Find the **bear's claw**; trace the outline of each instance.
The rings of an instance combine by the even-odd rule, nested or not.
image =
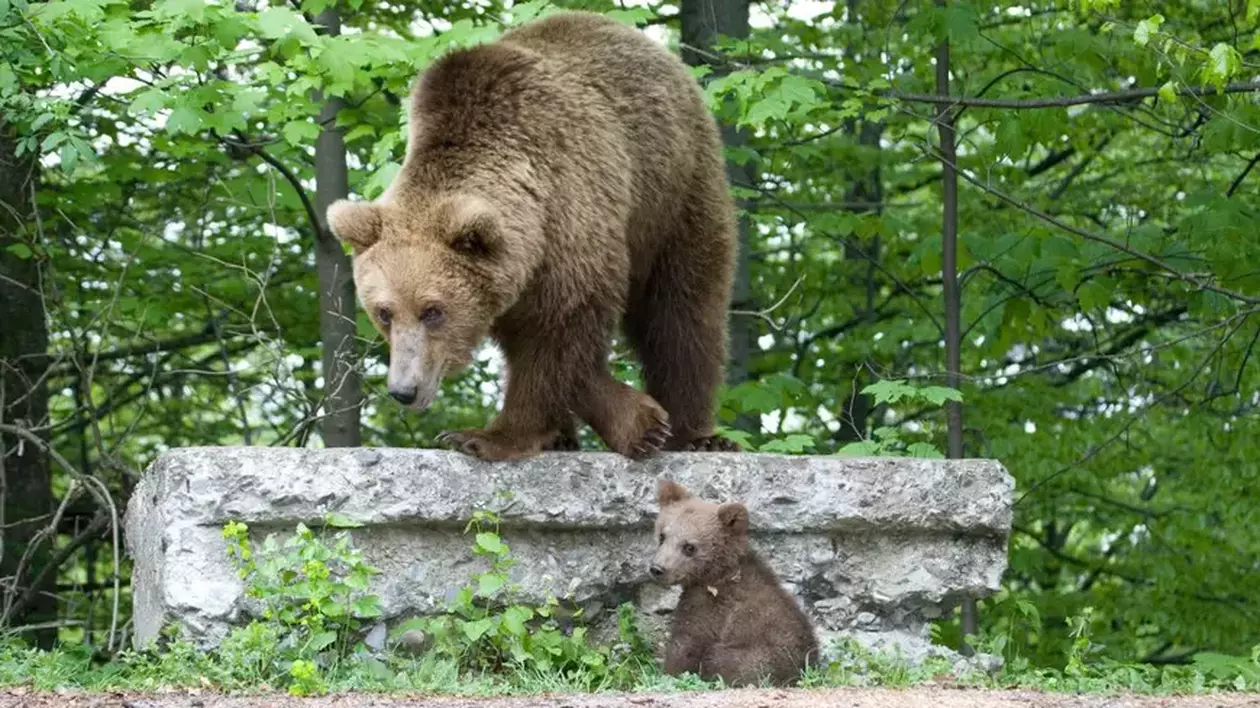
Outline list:
[[[672,435],[672,429],[668,422],[660,417],[655,417],[655,425],[647,428],[639,442],[632,446],[630,458],[640,459],[660,451]]]
[[[739,452],[743,450],[738,443],[717,435],[707,437],[695,439],[683,445],[680,450],[686,451],[707,452]]]
[[[483,450],[482,439],[465,431],[455,431],[444,431],[437,436],[436,441],[440,444],[445,445],[462,452],[477,457],[482,457]]]

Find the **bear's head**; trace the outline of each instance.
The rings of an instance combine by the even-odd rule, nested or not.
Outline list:
[[[719,582],[735,572],[748,549],[748,511],[739,503],[716,504],[697,499],[677,483],[666,480],[661,482],[658,491],[659,512],[655,527],[656,550],[649,565],[649,573],[654,581],[662,585],[681,585],[685,587]]]
[[[362,202],[338,201],[330,206],[326,215],[331,232],[353,250],[353,274],[359,300],[377,329],[389,342],[390,356],[387,384],[390,396],[414,411],[423,410],[432,402],[444,377],[452,376],[470,363],[476,350],[489,333],[492,322],[511,305],[514,281],[520,280],[520,267],[513,267],[506,243],[505,223],[489,202],[474,195],[455,193],[422,200]]]

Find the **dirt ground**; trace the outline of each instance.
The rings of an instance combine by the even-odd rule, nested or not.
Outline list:
[[[698,693],[570,695],[517,698],[473,698],[414,696],[385,696],[352,693],[305,699],[276,694],[261,696],[226,696],[209,693],[111,694],[59,693],[0,691],[0,708],[49,708],[65,706],[77,708],[404,708],[740,708],[1182,708],[1260,708],[1260,694],[1172,697],[1105,696],[1073,696],[1024,691],[989,691],[937,688],[907,689],[739,690]]]

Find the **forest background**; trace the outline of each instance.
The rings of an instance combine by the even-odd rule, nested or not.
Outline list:
[[[0,440],[4,452],[0,622],[35,642],[100,644],[130,600],[126,559],[116,564],[116,516],[144,468],[164,449],[190,445],[431,446],[438,430],[479,425],[498,404],[500,361],[492,348],[423,415],[408,415],[384,395],[385,346],[355,305],[346,252],[325,229],[324,207],[345,194],[377,197],[397,169],[405,147],[405,98],[416,73],[449,47],[481,41],[559,6],[593,9],[639,25],[692,63],[725,127],[732,182],[740,201],[742,254],[731,316],[731,360],[721,408],[727,432],[751,449],[784,452],[972,456],[998,458],[1018,480],[1010,566],[1000,595],[939,623],[938,641],[958,647],[961,629],[1005,638],[1000,650],[1040,666],[1062,665],[1084,621],[1097,651],[1117,660],[1158,665],[1185,662],[1201,651],[1246,655],[1260,640],[1260,378],[1260,100],[1260,0],[963,2],[882,0],[771,2],[701,0],[625,5],[604,0],[529,3],[329,0],[211,3],[200,0],[0,0]],[[621,351],[618,375],[634,382],[634,362]]]

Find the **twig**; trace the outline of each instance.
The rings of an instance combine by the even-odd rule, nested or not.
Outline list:
[[[1155,87],[1143,88],[1064,97],[1025,99],[990,99],[975,97],[945,97],[928,94],[888,92],[884,95],[905,101],[942,105],[988,108],[1023,109],[1034,109],[1096,104],[1100,105],[1129,102],[1158,95],[1161,89]],[[1225,86],[1223,92],[1212,86],[1185,87],[1175,90],[1178,96],[1206,96],[1237,93],[1260,92],[1260,83],[1235,83]]]
[[[985,184],[971,175],[965,170],[956,171],[964,180],[1013,207],[1066,231],[1092,242],[1098,243],[1128,254],[1163,271],[1173,279],[1188,283],[1201,289],[1217,293],[1238,301],[1253,305],[1260,304],[1260,297],[1249,296],[1230,289],[1208,283],[1192,275],[1183,273],[1161,259],[1133,248],[1123,243],[1072,225]],[[939,159],[946,159],[934,149],[926,147],[926,152]]]
[[[115,586],[113,614],[109,638],[109,647],[113,647],[118,618],[119,598],[118,568],[120,559],[119,544],[118,515],[116,506],[108,491],[99,480],[82,474],[63,456],[39,436],[23,428],[0,422],[0,433],[5,433],[19,437],[41,449],[51,457],[70,475],[84,485],[101,506],[109,511],[109,519],[113,527],[113,536],[114,576]],[[12,615],[12,611],[6,611],[3,621]]]
[[[766,322],[770,327],[776,331],[780,331],[783,327],[785,323],[777,323],[770,315],[777,309],[783,305],[804,280],[804,276],[799,276],[789,289],[777,302],[770,306],[759,311],[741,310],[736,309],[728,311],[731,315],[736,315],[756,317]]]
[[[1260,160],[1260,153],[1257,153],[1249,162],[1245,168],[1232,182],[1226,193],[1227,198],[1232,196],[1250,172]]]
[[[1130,102],[1155,96],[1162,90],[1159,86],[1071,96],[1024,99],[992,99],[977,97],[949,96],[903,92],[892,90],[870,92],[876,96],[910,102],[959,107],[1022,109],[1035,109],[1097,104],[1101,105]],[[1174,90],[1178,96],[1207,96],[1240,93],[1260,92],[1260,82],[1241,82],[1225,85],[1222,90],[1212,86],[1182,87]],[[744,70],[754,70],[753,65],[733,60],[721,54],[697,48],[688,44],[679,43],[679,47],[696,53],[716,62]],[[793,72],[789,69],[790,73],[814,79],[834,88],[853,91],[865,91],[863,87],[824,77],[812,72]]]

